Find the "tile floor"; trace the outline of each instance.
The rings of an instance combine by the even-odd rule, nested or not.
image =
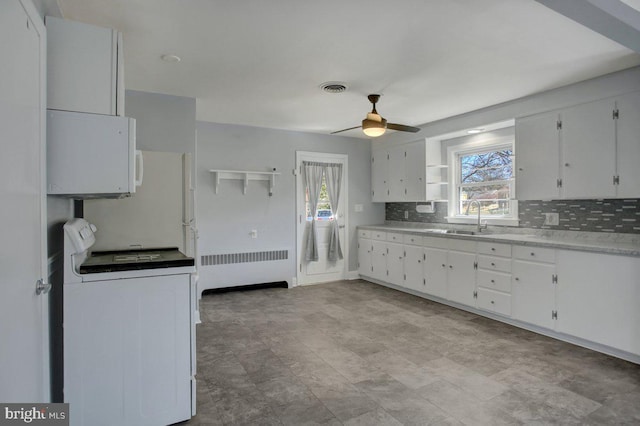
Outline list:
[[[481,425],[553,424],[570,425],[640,424],[640,366],[394,290],[362,281],[351,281],[288,289],[267,289],[204,295],[201,304],[202,324],[197,327],[198,387],[198,414],[188,425]]]

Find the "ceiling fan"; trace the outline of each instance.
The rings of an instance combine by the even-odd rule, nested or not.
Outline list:
[[[377,137],[383,135],[387,129],[414,133],[418,132],[420,128],[394,123],[387,123],[387,120],[377,113],[376,108],[376,104],[379,100],[380,96],[379,94],[372,94],[368,95],[369,101],[373,104],[373,108],[371,112],[367,113],[367,117],[362,121],[362,125],[333,132],[330,134],[335,134],[351,130],[358,128],[362,128],[366,136],[373,137]]]

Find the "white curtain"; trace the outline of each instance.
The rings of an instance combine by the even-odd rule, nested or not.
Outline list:
[[[318,261],[319,258],[318,253],[316,229],[316,215],[318,199],[322,184],[323,170],[324,163],[309,162],[303,161],[302,169],[306,189],[309,199],[311,222],[307,226],[307,231],[305,234],[305,261]]]
[[[338,208],[339,204],[343,164],[326,164],[324,170],[327,193],[331,207],[333,219],[330,226],[331,226],[328,252],[328,260],[334,262],[343,259],[339,238]]]

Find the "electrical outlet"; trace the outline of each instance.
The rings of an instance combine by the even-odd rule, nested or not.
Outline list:
[[[543,213],[545,217],[544,221],[544,225],[551,225],[549,226],[559,225],[559,213]]]
[[[408,211],[404,211],[404,218],[407,219],[409,218],[409,213]]]
[[[251,230],[250,234],[251,238],[256,239],[258,236],[258,231],[254,229],[255,230]]]

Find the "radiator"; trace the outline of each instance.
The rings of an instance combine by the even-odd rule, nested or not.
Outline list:
[[[209,266],[233,264],[245,263],[264,262],[283,260],[288,259],[288,250],[274,250],[270,251],[249,252],[241,253],[214,254],[206,255],[201,255],[201,266]]]

